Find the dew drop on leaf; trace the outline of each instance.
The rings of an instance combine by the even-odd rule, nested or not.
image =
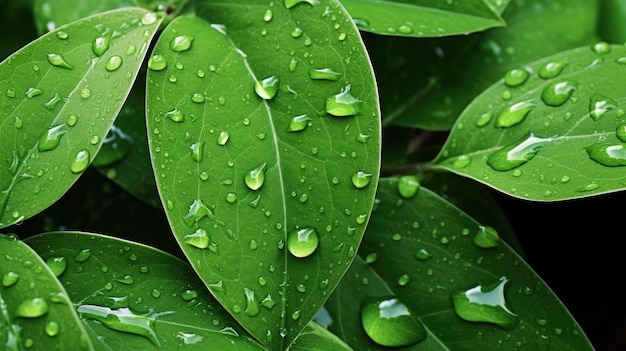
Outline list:
[[[319,69],[310,68],[309,71],[309,75],[311,79],[318,80],[322,80],[337,81],[341,78],[341,73],[333,71],[333,70],[329,68],[325,68]]]
[[[67,260],[62,256],[52,256],[46,260],[46,263],[54,275],[57,277],[61,276],[65,271],[67,267]]]
[[[408,175],[399,177],[397,185],[397,189],[400,195],[401,196],[406,199],[409,199],[415,196],[420,187],[420,182],[416,176]]]
[[[432,254],[427,250],[423,248],[421,249],[420,249],[416,252],[415,257],[418,260],[422,261],[426,261],[432,258]]]
[[[552,82],[546,86],[542,92],[541,98],[544,103],[549,106],[557,107],[563,105],[571,96],[578,86],[577,82],[570,80],[558,80]]]
[[[320,2],[317,0],[285,0],[284,3],[285,7],[288,9],[292,8],[297,5],[302,3],[306,3],[312,5],[316,5]]]
[[[165,117],[170,119],[175,122],[180,123],[178,122],[183,122],[185,119],[184,114],[179,109],[175,107],[175,108],[165,113]]]
[[[44,298],[34,298],[32,299],[28,299],[20,303],[17,307],[15,312],[17,316],[25,318],[35,318],[40,317],[48,313],[49,309],[48,304]]]
[[[511,70],[510,70],[505,74],[504,81],[505,84],[510,87],[516,87],[521,85],[527,81],[530,75],[528,71],[524,69],[520,68],[516,68]]]
[[[189,50],[191,46],[194,39],[194,37],[189,35],[179,35],[172,39],[170,43],[170,49],[175,52],[181,52]]]
[[[29,98],[29,99],[40,95],[44,93],[43,92],[41,89],[33,87],[29,87],[25,93],[26,97]]]
[[[79,173],[83,171],[89,166],[90,160],[90,154],[88,150],[83,149],[76,154],[70,165],[70,170],[74,173]]]
[[[108,36],[102,36],[94,39],[92,43],[92,49],[95,55],[99,57],[103,55],[109,48],[110,42],[110,37]]]
[[[148,63],[148,68],[155,71],[159,71],[164,70],[167,66],[167,62],[164,56],[159,54],[154,54],[149,58]]]
[[[41,152],[49,151],[55,149],[59,145],[61,137],[66,133],[65,127],[64,123],[56,126],[49,128],[39,140],[38,145],[38,150]]]
[[[611,49],[611,46],[606,42],[599,42],[597,43],[595,43],[591,48],[594,53],[601,55],[610,53]]]
[[[202,200],[196,199],[189,207],[189,211],[183,218],[187,224],[191,226],[194,223],[199,221],[206,216],[210,218],[214,216],[212,211],[204,204]]]
[[[311,255],[317,248],[319,244],[319,236],[315,228],[311,227],[302,227],[294,230],[290,232],[287,238],[287,246],[289,251],[294,257],[301,258],[307,257]]]
[[[58,335],[60,331],[60,327],[58,323],[54,321],[48,321],[45,326],[45,328],[44,328],[47,335],[51,337]]]
[[[254,191],[258,190],[264,183],[265,178],[265,174],[264,170],[268,163],[263,163],[257,167],[247,172],[244,177],[244,182],[248,188]]]
[[[531,134],[527,137],[520,141],[505,147],[491,154],[487,160],[487,164],[496,171],[507,171],[518,167],[524,164],[533,158],[542,147],[550,142],[552,138],[539,138]]]
[[[368,298],[363,301],[361,308],[361,323],[366,333],[373,341],[382,346],[391,347],[398,347],[414,345],[426,339],[427,335],[426,331],[418,317],[402,302],[398,298],[392,297],[381,297],[377,298]]]
[[[555,77],[559,75],[567,66],[568,62],[564,60],[559,60],[561,61],[556,61],[550,62],[541,67],[538,72],[538,77],[545,79],[550,79]]]
[[[346,87],[342,89],[340,93],[334,95],[327,98],[325,106],[325,110],[328,114],[339,117],[355,116],[361,111],[362,101],[352,95],[351,90],[351,85],[347,85]]]
[[[363,171],[359,171],[355,173],[354,173],[352,177],[352,183],[355,187],[359,189],[364,188],[370,184],[372,176],[372,174],[367,173]]]
[[[498,232],[493,228],[489,226],[479,226],[478,230],[476,234],[473,239],[473,244],[481,248],[494,248],[498,246],[500,241]]]
[[[51,53],[47,55],[48,62],[54,66],[55,66],[67,69],[74,69],[74,66],[70,65],[61,54]]]
[[[302,114],[304,115],[299,115],[291,118],[288,128],[288,132],[296,132],[304,130],[308,126],[310,121],[313,120],[306,114]]]
[[[525,118],[530,111],[536,106],[535,99],[530,99],[524,101],[518,102],[514,104],[503,109],[497,117],[496,120],[496,127],[510,127],[517,124],[521,123]]]
[[[617,102],[614,100],[605,96],[597,94],[598,95],[594,95],[590,101],[589,114],[591,118],[597,121],[599,119],[609,111],[617,109]]]
[[[183,237],[183,241],[188,244],[195,247],[200,249],[204,249],[208,248],[210,243],[210,239],[205,229],[199,227],[194,233],[188,234]]]
[[[258,315],[260,311],[259,306],[259,304],[255,297],[255,293],[252,289],[244,288],[244,294],[246,301],[246,306],[244,310],[244,313],[248,316],[253,317]]]
[[[255,91],[258,96],[265,100],[269,100],[274,98],[278,92],[279,86],[279,79],[275,76],[271,76],[255,83]]]
[[[229,132],[225,131],[221,131],[218,135],[217,140],[217,144],[223,146],[228,142],[230,136]]]
[[[620,142],[615,142],[613,143],[602,143],[593,145],[586,148],[586,150],[590,158],[596,162],[604,166],[613,167],[622,166],[626,166],[626,143]]]
[[[203,155],[204,141],[200,141],[196,143],[195,143],[190,146],[191,155],[192,159],[196,162],[201,162],[203,159]]]
[[[19,280],[20,276],[18,273],[9,271],[4,274],[2,278],[2,286],[5,287],[10,287],[16,284]]]
[[[187,289],[181,293],[181,298],[185,301],[190,301],[195,299],[198,297],[198,293],[196,290],[192,289]]]
[[[123,60],[121,56],[117,55],[113,55],[107,59],[105,66],[106,71],[114,71],[118,69],[119,69],[123,62]]]

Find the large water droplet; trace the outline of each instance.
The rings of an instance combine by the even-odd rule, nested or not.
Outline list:
[[[517,124],[522,122],[525,118],[528,113],[536,106],[535,99],[530,99],[528,100],[522,101],[514,104],[503,109],[497,117],[495,123],[497,127],[509,127]]]
[[[167,66],[167,62],[164,56],[159,54],[154,54],[149,58],[148,63],[148,68],[155,71],[159,71],[164,70]]]
[[[333,71],[333,70],[329,68],[325,68],[319,69],[310,68],[309,71],[309,75],[311,79],[320,80],[324,80],[337,81],[341,78],[341,73]]]
[[[49,151],[55,149],[59,145],[61,138],[66,132],[65,128],[65,124],[62,124],[49,128],[46,132],[39,140],[38,146],[38,150],[41,152]]]
[[[351,90],[351,85],[347,85],[341,92],[335,95],[328,97],[326,101],[325,107],[325,111],[331,115],[341,117],[358,115],[357,114],[361,111],[362,101],[352,95]]]
[[[545,87],[542,93],[541,98],[544,103],[549,106],[557,107],[563,105],[570,97],[577,87],[578,83],[574,81],[570,80],[558,80],[554,81]]]
[[[568,65],[567,61],[562,60],[560,61],[556,61],[550,62],[541,67],[538,72],[539,77],[546,79],[550,79],[555,77],[559,75],[564,69]]]
[[[504,78],[504,82],[507,86],[514,87],[519,86],[526,82],[529,77],[529,72],[525,69],[521,69],[517,68],[511,70],[506,73]]]
[[[371,181],[372,175],[363,171],[359,171],[355,173],[354,173],[352,177],[352,182],[355,187],[359,189],[363,188],[369,185]]]
[[[229,132],[225,131],[223,131],[219,133],[217,139],[217,144],[223,146],[228,142],[230,136]]]
[[[255,83],[255,91],[259,97],[265,100],[269,100],[275,97],[279,89],[279,79],[275,76],[271,76]]]
[[[253,290],[246,288],[244,288],[244,293],[246,300],[246,306],[244,312],[247,315],[251,317],[257,316],[259,313],[259,304],[257,300],[255,298],[255,294]]]
[[[88,150],[83,149],[76,154],[70,165],[70,170],[74,173],[78,173],[82,172],[89,166],[90,162],[90,154]]]
[[[292,118],[289,125],[287,130],[290,132],[295,132],[304,130],[312,119],[306,114],[296,116]]]
[[[289,252],[294,256],[298,258],[302,258],[310,256],[317,248],[319,244],[319,236],[315,228],[309,227],[305,227],[296,229],[289,233],[287,240],[287,244]]]
[[[187,224],[191,226],[194,223],[199,221],[205,217],[211,218],[214,216],[212,211],[199,199],[197,199],[189,206],[189,210],[188,212],[183,219],[184,219]]]
[[[255,191],[259,189],[264,183],[265,177],[265,172],[264,170],[267,164],[268,163],[263,163],[257,167],[247,172],[244,177],[244,181],[248,188]]]
[[[531,134],[519,142],[514,143],[499,150],[490,155],[487,160],[487,164],[497,171],[507,171],[518,167],[524,164],[534,157],[541,148],[552,140],[551,138],[539,138]]]
[[[26,300],[19,304],[15,312],[17,316],[27,318],[36,318],[45,315],[49,310],[48,304],[45,299],[41,298],[34,298]]]
[[[590,101],[589,112],[590,116],[596,121],[609,111],[617,109],[617,102],[614,100],[605,96],[597,94],[597,95],[593,96]]]
[[[500,241],[498,232],[494,228],[487,226],[479,226],[479,229],[473,239],[473,243],[477,246],[483,248],[493,248],[498,246]]]
[[[58,335],[60,330],[60,327],[58,323],[54,321],[51,321],[47,322],[44,329],[47,335],[52,337]]]
[[[587,147],[586,150],[590,158],[600,164],[606,166],[611,167],[622,166],[626,166],[626,144],[619,142],[615,142],[613,143],[605,143],[597,144]]]
[[[189,50],[191,46],[194,39],[194,37],[193,36],[185,35],[180,35],[173,38],[170,42],[170,48],[172,51],[179,52],[185,51]]]
[[[288,9],[289,9],[299,4],[303,3],[307,3],[311,5],[316,5],[320,2],[317,0],[285,0],[284,3],[285,7]]]
[[[427,335],[426,331],[422,324],[415,314],[405,305],[398,299],[394,297],[384,297],[380,298],[372,298],[364,300],[361,309],[361,321],[363,328],[367,334],[373,341],[382,346],[391,347],[399,347],[413,345],[426,339]]]
[[[26,97],[29,98],[29,99],[40,95],[43,94],[43,90],[33,87],[29,87],[25,93]]]
[[[200,249],[205,249],[209,247],[210,243],[210,239],[208,234],[205,229],[199,227],[194,233],[188,234],[183,237],[183,241],[188,244]]]
[[[95,55],[99,57],[103,55],[109,48],[110,42],[110,37],[108,36],[100,36],[102,37],[97,37],[92,43],[92,49]]]
[[[167,112],[166,112],[164,116],[167,118],[169,118],[173,121],[179,123],[179,122],[183,122],[185,119],[184,115],[176,106],[175,108]]]
[[[200,141],[200,142],[195,143],[190,146],[192,160],[196,162],[201,162],[203,159],[203,153],[204,141]]]
[[[611,45],[606,42],[598,42],[598,43],[593,44],[591,48],[593,52],[600,55],[610,53],[611,49]]]
[[[54,256],[47,259],[46,262],[48,266],[55,276],[58,277],[64,273],[67,267],[67,261],[64,256],[60,256],[56,257]]]
[[[400,195],[404,198],[409,199],[415,196],[420,187],[419,179],[415,176],[409,175],[399,177],[397,185],[397,189]]]
[[[114,56],[109,57],[106,62],[105,65],[105,69],[108,71],[114,71],[120,68],[123,62],[123,60],[121,56],[117,55],[112,55]]]
[[[20,277],[19,273],[8,271],[10,272],[5,273],[2,278],[2,286],[7,287],[13,286],[13,285],[17,283]]]
[[[74,68],[74,66],[70,65],[61,54],[51,53],[47,55],[48,62],[53,65],[59,67],[65,68],[66,69],[70,69],[70,70]]]
[[[76,309],[82,319],[93,319],[98,321],[110,329],[137,335],[144,337],[151,341],[156,347],[160,346],[160,344],[154,325],[157,318],[163,315],[174,313],[175,312],[164,312],[158,313],[151,309],[150,311],[144,314],[138,314],[127,308],[113,309],[95,305],[81,305]]]
[[[498,282],[485,286],[481,285],[465,290],[459,291],[452,293],[451,297],[456,314],[461,318],[467,321],[474,322],[485,322],[494,324],[502,328],[507,330],[515,328],[519,324],[519,319],[517,315],[511,311],[507,305],[505,297],[505,286],[509,280],[505,277],[501,277]]]

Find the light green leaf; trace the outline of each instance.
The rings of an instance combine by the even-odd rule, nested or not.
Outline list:
[[[67,24],[94,14],[119,8],[133,6],[133,0],[103,0],[95,1],[73,0],[34,0],[34,6],[35,24],[39,34],[43,34],[49,31],[52,31],[61,26]]]
[[[422,186],[411,199],[400,196],[397,179],[382,179],[377,196],[379,205],[373,215],[357,259],[325,306],[333,320],[328,328],[357,350],[388,350],[380,342],[405,340],[400,346],[405,350],[451,350],[455,351],[517,349],[539,350],[554,349],[575,351],[594,350],[577,323],[550,289],[536,274],[488,225],[481,225],[452,205]],[[373,311],[380,310],[385,315],[368,316]]]
[[[57,272],[98,350],[226,350],[265,350],[260,345],[250,339],[235,322],[210,295],[189,265],[177,258],[159,250],[133,242],[97,234],[74,232],[51,232],[30,237],[25,241],[47,261],[61,260],[67,265]]]
[[[33,216],[61,197],[89,165],[99,149],[126,98],[142,63],[151,40],[161,22],[154,14],[138,7],[107,12],[74,22],[42,36],[12,55],[0,64],[0,184],[0,228]]]
[[[426,0],[413,1],[401,0],[341,0],[342,3],[353,18],[359,29],[377,34],[410,37],[439,37],[471,33],[505,25],[499,13],[506,5],[502,5],[498,8],[494,8],[488,1],[482,0],[444,1]]]
[[[442,150],[433,162],[435,167],[448,170],[484,183],[512,196],[537,201],[553,201],[585,197],[622,190],[625,184],[626,144],[624,111],[622,105],[626,99],[626,88],[621,82],[626,76],[626,47],[599,43],[593,46],[573,49],[512,70],[470,104],[460,117]]]
[[[315,322],[311,321],[299,335],[292,345],[287,349],[290,351],[350,351],[353,349],[336,336]]]
[[[288,10],[282,3],[271,6],[243,1],[204,4],[198,10],[211,24],[199,18],[179,17],[165,29],[154,50],[148,73],[148,125],[150,146],[159,192],[175,235],[193,267],[218,299],[252,335],[273,350],[285,349],[313,317],[339,281],[355,255],[372,207],[380,164],[380,128],[376,88],[370,64],[356,27],[337,2],[301,3]],[[250,32],[250,22],[260,23],[256,31]]]
[[[50,269],[42,259],[28,246],[13,237],[5,236],[0,234],[0,250],[2,254],[0,268],[0,343],[6,351],[31,350],[93,350],[92,345],[82,323],[71,304],[69,296],[55,276],[59,271],[55,269]],[[50,257],[49,262],[58,267],[65,265],[67,261]]]

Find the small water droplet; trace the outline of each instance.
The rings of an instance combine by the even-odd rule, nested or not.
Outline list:
[[[520,141],[505,147],[491,154],[487,160],[487,164],[495,170],[500,171],[507,171],[518,167],[524,164],[534,157],[541,148],[552,140],[551,138],[539,138],[532,134]]]
[[[134,278],[132,275],[128,274],[127,274],[120,278],[115,278],[115,281],[127,285],[132,285],[134,282]]]
[[[473,242],[477,247],[486,248],[494,248],[498,246],[500,241],[498,232],[493,228],[489,226],[479,226],[478,231],[474,237]]]
[[[432,258],[432,254],[427,250],[423,248],[421,249],[420,249],[416,252],[415,257],[417,260],[424,261],[428,260]]]
[[[325,111],[330,114],[334,116],[342,117],[349,116],[355,116],[361,111],[362,101],[352,95],[351,90],[351,85],[347,85],[346,87],[342,89],[340,93],[334,95],[327,98],[325,106]]]
[[[530,99],[524,101],[518,102],[503,109],[497,117],[495,123],[497,127],[510,127],[517,124],[521,123],[532,109],[536,106],[535,99]]]
[[[105,66],[106,71],[114,71],[120,68],[123,62],[123,60],[121,56],[117,55],[113,55],[107,59]]]
[[[70,65],[61,54],[51,53],[46,55],[49,63],[55,66],[67,69],[74,69],[74,66]]]
[[[149,58],[148,63],[148,68],[155,71],[159,71],[164,70],[167,66],[167,62],[164,56],[159,54],[154,54]]]
[[[378,259],[378,257],[377,253],[371,253],[367,255],[365,261],[367,264],[371,264],[375,263]]]
[[[594,53],[601,55],[610,53],[611,49],[611,45],[606,42],[599,42],[597,43],[595,43],[591,48]]]
[[[195,143],[190,146],[192,160],[196,162],[201,162],[203,159],[203,153],[204,141],[200,141],[196,143]]]
[[[60,331],[60,327],[58,323],[54,321],[50,321],[46,323],[45,327],[45,331],[48,336],[52,337],[58,335]]]
[[[48,313],[49,309],[48,304],[44,298],[32,298],[24,301],[17,306],[16,312],[15,312],[17,316],[25,318],[35,318],[40,317]]]
[[[57,277],[61,276],[65,271],[67,267],[67,260],[62,256],[54,256],[47,259],[46,263],[54,275]]]
[[[187,289],[181,293],[181,296],[184,301],[190,301],[195,299],[198,297],[198,293],[196,290],[192,289]]]
[[[29,98],[29,99],[40,95],[43,94],[43,90],[33,87],[29,87],[25,93],[26,97]]]
[[[255,83],[255,91],[258,96],[265,100],[273,99],[276,95],[279,89],[279,79],[275,76],[271,76]]]
[[[183,237],[183,241],[188,244],[200,249],[205,249],[209,247],[210,243],[210,239],[205,229],[199,227],[194,233],[188,234]]]
[[[614,100],[605,96],[597,94],[597,95],[593,96],[590,102],[589,111],[589,115],[596,121],[604,115],[609,111],[617,109],[617,102]]]
[[[158,18],[156,13],[152,12],[147,12],[149,13],[144,14],[141,20],[141,23],[145,25],[149,25],[154,23],[156,22]]]
[[[415,176],[410,175],[401,176],[398,180],[397,187],[398,192],[401,196],[406,199],[410,199],[416,195],[420,187],[419,179]]]
[[[61,31],[57,31],[55,34],[58,39],[64,40],[69,38],[69,36],[67,32]]]
[[[2,278],[2,286],[5,287],[10,287],[14,285],[18,282],[20,278],[19,274],[15,272],[10,271],[6,273],[5,273]]]
[[[268,163],[263,163],[257,167],[247,172],[244,177],[244,181],[248,188],[254,191],[258,190],[264,183],[265,177],[265,172],[264,170]]]
[[[232,193],[228,193],[225,198],[228,203],[235,203],[237,200],[237,195],[235,193],[231,192]]]
[[[170,49],[175,52],[181,52],[189,50],[191,46],[194,39],[194,37],[193,36],[185,35],[180,35],[173,38],[170,42]]]
[[[265,22],[267,22],[271,21],[273,17],[273,13],[271,9],[267,9],[264,14],[263,18]]]
[[[549,79],[553,78],[557,76],[567,67],[568,63],[567,61],[562,60],[560,61],[556,61],[550,62],[542,66],[538,72],[538,76],[544,79]]]
[[[44,135],[39,139],[38,146],[38,150],[41,152],[49,151],[55,149],[59,145],[61,138],[66,132],[64,123],[56,126],[54,126],[48,129]]]
[[[505,84],[510,87],[516,87],[521,85],[527,81],[530,75],[526,69],[520,68],[517,68],[510,70],[505,74],[504,81]]]
[[[293,230],[289,234],[287,240],[287,244],[289,252],[294,256],[298,258],[302,258],[310,256],[317,248],[319,244],[319,236],[315,228],[309,227],[304,227]]]
[[[103,55],[109,48],[110,44],[110,36],[102,36],[94,39],[92,43],[92,49],[95,55],[99,57]]]
[[[552,82],[543,89],[542,93],[541,98],[544,103],[549,106],[557,107],[563,105],[571,96],[578,86],[577,82],[570,80],[558,80]]]
[[[361,321],[363,328],[367,334],[373,341],[382,346],[391,347],[399,347],[413,345],[418,343],[426,339],[427,335],[426,331],[419,319],[407,306],[398,299],[394,297],[384,297],[380,298],[368,298],[363,301],[361,309]]]
[[[296,116],[292,118],[288,127],[288,132],[295,132],[304,130],[309,124],[312,119],[306,114]]]
[[[170,119],[175,122],[180,123],[178,122],[183,122],[185,119],[184,115],[176,106],[175,108],[165,113],[165,117]]]
[[[461,318],[467,321],[474,322],[485,322],[494,324],[506,330],[514,329],[519,324],[519,319],[517,315],[511,311],[507,305],[505,297],[505,287],[508,281],[507,277],[501,277],[498,282],[486,286],[478,285],[467,290],[463,290],[452,293],[451,297],[456,314]]]
[[[370,184],[372,176],[372,174],[367,173],[363,171],[358,171],[352,175],[352,182],[355,187],[359,189],[364,188]]]
[[[400,286],[406,286],[410,281],[410,276],[407,274],[403,274],[398,278],[397,283]]]
[[[212,211],[204,204],[202,200],[196,199],[189,207],[189,211],[183,218],[190,227],[194,223],[199,221],[205,217],[212,218],[214,215]]]
[[[221,131],[218,135],[217,140],[217,144],[223,146],[228,142],[230,136],[229,132],[225,131]]]
[[[309,70],[309,76],[311,79],[318,80],[323,80],[338,81],[340,78],[342,74],[333,70],[329,68],[325,68],[317,69],[311,67]]]
[[[245,314],[251,317],[257,316],[258,315],[260,311],[258,302],[255,298],[255,294],[253,290],[246,288],[244,288],[244,293],[246,300],[246,306],[244,310]]]
[[[88,150],[83,149],[76,154],[70,165],[70,170],[74,173],[79,173],[84,171],[89,165],[91,160],[90,159],[90,154]]]

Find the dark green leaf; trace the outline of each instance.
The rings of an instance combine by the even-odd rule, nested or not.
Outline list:
[[[624,189],[626,157],[626,123],[622,104],[626,93],[626,86],[621,82],[626,76],[626,47],[599,43],[592,46],[570,50],[509,71],[504,77],[472,102],[459,118],[448,140],[434,162],[435,166],[472,178],[513,196],[538,201],[553,201],[585,197]]]
[[[555,349],[580,351],[593,349],[576,322],[553,293],[536,274],[490,227],[479,224],[449,203],[422,186],[415,197],[409,199],[399,196],[397,179],[382,179],[378,193],[379,205],[374,213],[357,259],[325,306],[333,319],[329,328],[354,348],[360,350],[385,350],[370,338],[410,336],[424,331],[424,340],[404,345],[403,350],[514,350],[518,349],[539,350]],[[405,323],[392,328],[366,331],[362,326],[363,310],[371,299],[387,302],[378,308],[405,306],[380,317],[379,325],[389,324],[399,317],[410,313],[419,318],[411,329]],[[470,299],[478,299],[474,304]]]
[[[133,6],[133,0],[101,0],[95,1],[73,0],[56,0],[52,1],[46,0],[35,0],[34,9],[35,21],[38,33],[43,34],[49,31],[52,31],[61,26],[89,16],[98,13],[123,7]]]
[[[62,27],[39,38],[0,63],[0,100],[2,104],[0,119],[0,227],[4,227],[30,217],[39,212],[61,197],[93,160],[125,100],[145,56],[148,46],[160,23],[153,13],[134,7],[92,16]]]
[[[501,1],[500,5],[496,10],[488,1],[482,0],[445,1],[427,0],[410,1],[404,0],[342,0],[341,2],[353,18],[359,29],[383,35],[420,37],[438,37],[455,35],[481,31],[489,28],[504,26],[504,22],[497,11],[503,9],[509,1]]]
[[[165,29],[154,50],[148,75],[148,130],[155,175],[162,200],[172,227],[187,257],[207,286],[222,284],[227,294],[212,287],[212,292],[251,334],[274,350],[285,349],[312,318],[340,279],[354,257],[372,207],[380,164],[380,128],[376,88],[368,58],[354,23],[334,0],[310,4],[305,1],[289,9],[282,5],[271,6],[243,1],[204,4],[197,11],[211,20],[212,25],[198,18],[179,17]],[[249,23],[258,23],[259,27],[251,33]]]
[[[351,351],[352,349],[339,338],[318,324],[312,321],[307,325],[294,342],[288,349],[290,351]]]
[[[598,32],[601,39],[610,43],[619,44],[626,42],[626,2],[619,0],[599,0],[599,7]]]
[[[73,232],[53,232],[30,237],[25,241],[46,260],[61,259],[68,264],[60,274],[60,278],[80,316],[84,321],[98,350],[208,350],[264,350],[261,346],[249,339],[232,318],[216,303],[188,264],[162,251],[132,242],[96,234]]]
[[[29,247],[20,241],[0,234],[0,250],[2,254],[0,268],[0,343],[5,351],[29,350],[91,350],[92,346],[82,323],[71,304],[67,293],[57,278],[68,260],[52,256],[47,258],[51,268]]]

